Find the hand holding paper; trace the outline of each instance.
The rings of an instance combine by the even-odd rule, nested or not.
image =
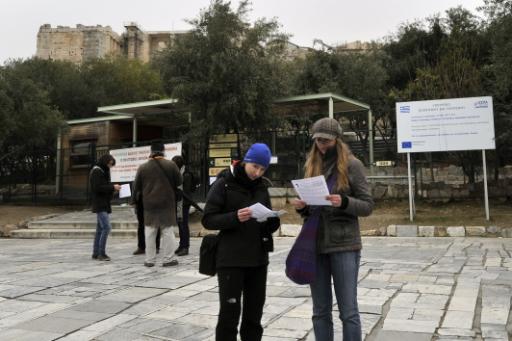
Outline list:
[[[252,213],[251,217],[256,219],[258,222],[262,222],[267,220],[268,218],[275,217],[279,217],[288,212],[284,211],[286,210],[274,211],[273,211],[269,209],[260,203],[257,203],[249,207],[252,209]]]
[[[250,207],[244,207],[246,208],[239,209],[237,212],[237,216],[239,221],[241,222],[245,222],[251,219],[252,214],[251,209]]]
[[[307,205],[324,206],[332,206],[332,202],[326,199],[329,194],[328,188],[324,176],[318,176],[314,177],[302,179],[292,180],[292,183],[295,189],[301,200],[305,201]]]
[[[122,198],[129,197],[131,196],[131,192],[130,185],[128,184],[124,184],[120,186],[122,187],[121,188],[119,192],[119,197]]]

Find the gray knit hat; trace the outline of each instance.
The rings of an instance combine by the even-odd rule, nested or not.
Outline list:
[[[342,129],[340,125],[336,119],[326,117],[318,120],[313,124],[312,129],[312,139],[319,138],[334,139],[342,136]]]

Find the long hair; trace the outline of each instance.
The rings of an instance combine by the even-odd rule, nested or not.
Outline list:
[[[337,178],[336,187],[337,191],[343,191],[349,189],[348,167],[348,163],[350,159],[354,158],[353,154],[352,154],[348,145],[343,142],[340,138],[336,138],[336,144],[335,146],[337,154],[337,162],[336,166],[337,172]],[[304,166],[306,178],[322,175],[322,156],[315,141],[309,152]]]

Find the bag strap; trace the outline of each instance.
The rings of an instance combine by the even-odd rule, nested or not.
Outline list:
[[[154,160],[168,181],[171,187],[175,192],[175,193],[177,192],[177,188],[173,182],[171,180],[169,176],[166,171],[165,171],[163,167],[157,159],[154,159]]]
[[[164,174],[175,193],[178,193],[179,189],[173,183],[168,175],[165,171],[163,167],[158,160],[154,159],[156,163],[161,170],[163,174]],[[203,212],[203,210],[195,201],[182,191],[181,192],[182,197],[188,200],[194,208],[196,208],[198,211]]]
[[[327,184],[329,193],[331,193],[335,183],[336,183],[337,179],[337,175],[336,173],[332,173],[327,180]]]

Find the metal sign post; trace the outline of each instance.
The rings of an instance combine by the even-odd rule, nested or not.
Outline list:
[[[407,153],[408,174],[408,178],[409,198],[409,203],[410,217],[410,221],[412,222],[414,218],[413,207],[413,202],[414,198],[412,190],[412,186],[411,171],[410,153]]]
[[[490,219],[489,205],[488,194],[487,176],[486,161],[486,153],[484,148],[482,151],[483,173],[484,180],[483,178],[484,184],[484,198],[485,206],[486,220],[489,221]]]

